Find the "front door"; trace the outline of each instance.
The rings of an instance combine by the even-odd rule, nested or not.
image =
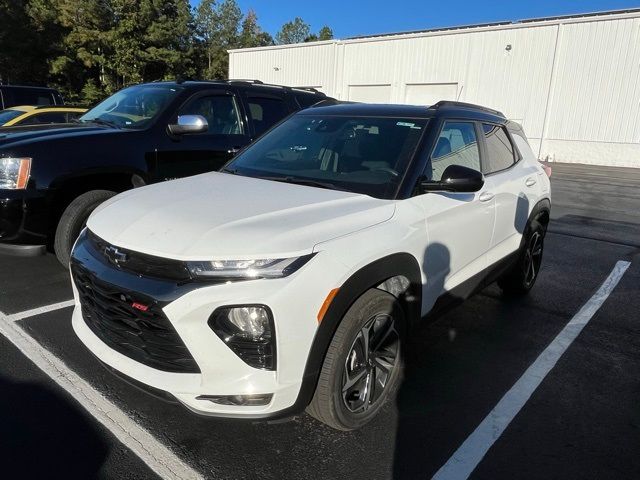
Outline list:
[[[423,209],[426,220],[426,237],[425,248],[420,257],[423,271],[426,281],[423,285],[423,312],[430,310],[438,297],[454,289],[484,270],[487,265],[486,255],[490,245],[495,221],[495,207],[491,182],[489,182],[477,193],[456,193],[444,192],[428,193],[415,197]],[[444,170],[450,165],[460,165],[481,171],[478,129],[473,121],[448,120],[443,122],[440,133],[425,172],[425,177],[435,181],[441,180]],[[474,288],[470,283],[465,283],[466,288]]]
[[[164,139],[157,152],[157,167],[156,180],[161,181],[188,176],[220,169],[237,151],[249,143],[249,137],[246,132],[246,128],[242,121],[238,105],[238,100],[232,92],[216,90],[198,93],[188,100],[179,110],[171,121],[176,123],[178,115],[202,115],[208,122],[208,131],[194,134],[172,135],[167,131]]]

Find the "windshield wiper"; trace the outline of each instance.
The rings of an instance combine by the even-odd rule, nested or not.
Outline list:
[[[286,183],[302,185],[334,190],[347,191],[343,188],[339,187],[332,183],[303,178],[288,176],[283,177],[273,176],[260,176],[256,178],[282,182]]]
[[[220,170],[220,172],[227,173],[235,175],[237,172],[237,170],[235,169],[230,169],[225,167]]]
[[[93,118],[95,119],[90,119],[84,120],[81,122],[95,123],[95,124],[108,126],[114,128],[121,129],[121,126],[114,122],[106,120],[99,118]]]

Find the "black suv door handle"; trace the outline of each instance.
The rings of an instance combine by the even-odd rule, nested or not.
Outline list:
[[[234,154],[238,153],[241,149],[241,147],[235,146],[230,148],[226,151],[230,154]]]

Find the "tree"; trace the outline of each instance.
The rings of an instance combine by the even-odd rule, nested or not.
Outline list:
[[[247,13],[243,21],[239,38],[238,47],[241,48],[248,48],[273,45],[273,38],[268,33],[263,31],[258,24],[258,20],[256,12],[254,10],[250,9]]]
[[[311,36],[311,30],[309,25],[300,17],[296,17],[293,21],[288,22],[283,25],[281,29],[276,35],[275,39],[277,44],[287,44],[302,43]]]
[[[333,39],[334,37],[333,32],[331,28],[327,26],[323,26],[319,32],[318,33],[318,40],[322,41],[329,40]]]
[[[228,74],[228,57],[227,50],[238,46],[240,34],[240,24],[242,20],[242,13],[235,0],[224,0],[219,4],[214,0],[203,0],[197,8],[195,17],[196,31],[205,52],[207,66],[204,73],[206,78],[226,78]]]

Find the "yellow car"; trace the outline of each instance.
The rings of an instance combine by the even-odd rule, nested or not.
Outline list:
[[[63,106],[15,106],[4,110],[0,110],[0,127],[38,125],[61,123],[68,123],[77,119],[88,110],[84,108]]]

